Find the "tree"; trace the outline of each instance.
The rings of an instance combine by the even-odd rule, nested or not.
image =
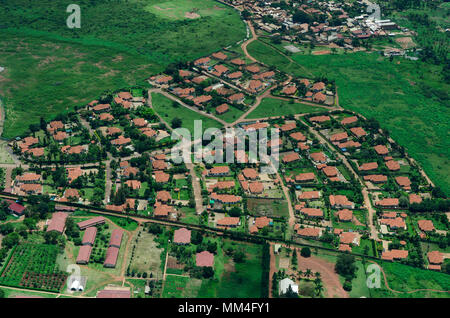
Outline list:
[[[5,298],[5,293],[3,289],[0,289],[0,298]]]
[[[301,249],[301,256],[306,258],[311,256],[311,251],[309,247],[305,247]]]
[[[238,263],[242,263],[245,262],[246,255],[245,254],[243,250],[241,249],[237,251],[236,251],[233,256],[233,258],[234,262]]]
[[[239,217],[242,213],[241,209],[237,207],[235,207],[231,208],[228,212],[228,214],[232,217]]]
[[[356,269],[355,260],[354,256],[349,254],[342,254],[338,256],[337,261],[335,265],[335,271],[347,279],[351,279],[355,277],[355,273]]]
[[[20,239],[20,237],[18,233],[16,232],[12,232],[4,237],[2,241],[2,247],[4,247],[8,249],[18,244]]]
[[[171,124],[171,125],[173,129],[181,127],[182,123],[182,120],[180,118],[176,117],[172,119]]]

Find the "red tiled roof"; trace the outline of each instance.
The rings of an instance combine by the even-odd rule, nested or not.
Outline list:
[[[262,193],[264,189],[264,187],[262,183],[260,182],[252,182],[250,183],[249,184],[249,189],[251,193],[256,193],[254,194]]]
[[[333,166],[325,166],[322,170],[327,177],[333,177],[337,176],[337,168]]]
[[[283,155],[282,161],[285,163],[287,163],[295,161],[300,159],[300,155],[299,157],[298,153],[292,152],[294,153],[290,153],[284,156]]]
[[[385,163],[389,170],[394,171],[396,171],[400,169],[400,165],[398,164],[399,163],[393,160],[390,160]]]
[[[216,107],[216,113],[221,114],[222,114],[228,111],[229,109],[229,108],[228,104],[224,103],[225,104],[222,104]]]
[[[78,255],[76,261],[77,264],[87,264],[89,261],[91,254],[92,250],[92,246],[90,245],[82,245],[79,250]]]
[[[304,208],[300,210],[300,212],[310,217],[323,217],[323,211],[321,209],[315,208]]]
[[[347,209],[342,209],[337,212],[337,215],[340,221],[351,221],[353,216],[353,212],[351,210]]]
[[[320,198],[320,192],[318,191],[305,191],[307,192],[302,192],[298,197],[299,200],[303,200],[316,199]]]
[[[324,153],[320,152],[316,152],[314,153],[310,153],[310,155],[311,159],[317,162],[324,162],[326,161],[326,157]]]
[[[376,202],[377,207],[378,206],[387,207],[398,207],[399,201],[399,199],[395,198],[387,198],[380,200]]]
[[[253,180],[258,178],[258,174],[256,170],[252,168],[246,168],[242,170],[242,173],[246,179],[250,179]]]
[[[343,125],[347,125],[355,122],[359,120],[358,119],[357,116],[350,116],[352,117],[347,117],[342,120],[341,119],[341,124]]]
[[[406,250],[391,249],[393,250],[386,251],[382,253],[382,259],[389,260],[399,259],[403,259],[408,257],[408,251]]]
[[[112,231],[109,243],[109,246],[114,246],[120,248],[124,230],[118,229],[117,228]]]
[[[418,220],[418,225],[421,230],[427,232],[433,231],[435,228],[432,221],[430,220]]]
[[[355,127],[350,129],[353,134],[357,137],[359,138],[367,135],[367,134],[363,128],[359,127]]]
[[[191,240],[191,231],[185,228],[181,228],[174,231],[174,243],[183,244],[189,244]]]
[[[378,168],[378,163],[376,162],[371,162],[369,163],[363,163],[360,167],[359,165],[359,170],[362,171],[367,171],[374,170]]]
[[[215,166],[209,170],[208,175],[217,175],[228,174],[229,172],[229,167],[227,166]]]
[[[114,246],[111,246],[107,248],[104,264],[105,267],[115,267],[115,265],[116,265],[119,252],[120,249]]]
[[[427,256],[429,263],[434,264],[442,264],[443,262],[443,255],[441,252],[437,251],[432,251],[428,253]]]
[[[329,201],[331,206],[350,206],[354,204],[350,201],[348,199],[345,195],[330,195],[329,197]]]
[[[320,229],[316,228],[299,228],[298,230],[297,228],[297,233],[299,236],[310,237],[319,237],[320,233]]]
[[[99,216],[77,223],[77,224],[80,229],[80,230],[84,230],[86,228],[100,224],[106,223],[105,222],[105,218],[101,216]]]
[[[82,245],[89,244],[93,245],[97,234],[97,228],[93,226],[91,227],[89,227],[85,230],[82,241]]]
[[[364,178],[365,181],[370,181],[376,183],[386,182],[387,181],[387,177],[388,176],[379,174],[375,174],[373,175],[365,175]]]
[[[162,190],[157,192],[156,199],[158,201],[166,202],[171,200],[171,197],[170,192],[169,192],[165,190]]]
[[[410,194],[409,196],[409,200],[410,204],[417,203],[421,203],[422,201],[422,200],[421,196],[420,196],[416,194]]]
[[[56,231],[60,233],[63,233],[65,227],[65,223],[68,216],[68,214],[63,212],[55,212],[54,214],[53,212],[52,218],[47,229],[47,232],[54,231]]]
[[[380,155],[384,155],[388,154],[389,151],[387,147],[383,145],[378,145],[374,147],[375,151]]]
[[[322,122],[329,121],[331,117],[323,115],[321,116],[315,116],[308,119],[312,122]]]
[[[295,180],[298,182],[312,181],[315,180],[315,174],[311,172],[309,173],[302,173],[296,176],[295,175]]]
[[[331,135],[330,140],[333,142],[338,141],[342,141],[347,139],[348,137],[348,136],[347,132],[342,132],[340,133],[339,133]]]
[[[304,133],[298,132],[294,132],[296,133],[291,133],[289,136],[295,140],[298,141],[302,141],[302,142],[306,141],[306,137],[302,134]]]
[[[203,267],[213,267],[214,265],[214,254],[211,253],[207,251],[202,251],[204,252],[197,253],[196,256],[196,266]]]

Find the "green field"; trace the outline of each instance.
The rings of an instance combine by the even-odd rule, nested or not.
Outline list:
[[[75,105],[83,105],[98,97],[103,91],[120,89],[142,83],[144,79],[163,70],[166,65],[181,60],[191,60],[218,50],[245,37],[245,27],[237,12],[213,0],[181,0],[176,2],[177,10],[195,11],[196,7],[201,17],[194,19],[181,19],[170,17],[164,12],[155,12],[155,6],[170,6],[173,2],[145,0],[119,1],[103,0],[96,1],[78,0],[82,15],[81,29],[69,29],[66,25],[66,8],[70,1],[60,0],[55,1],[45,0],[34,3],[26,0],[2,0],[0,15],[2,23],[2,36],[0,40],[0,66],[6,68],[0,75],[0,95],[6,104],[7,116],[3,136],[9,138],[24,133],[30,124],[39,122],[40,115],[50,119],[58,113],[70,111]]]
[[[382,288],[370,290],[372,297],[450,297],[449,293],[443,293],[432,291],[419,291],[411,293],[407,293],[419,289],[430,289],[444,291],[450,291],[450,275],[444,273],[421,269],[397,263],[393,263],[383,262],[381,265],[385,271],[388,282],[391,289],[402,292],[403,293],[395,293],[390,291],[385,287],[383,277],[381,280]]]
[[[382,127],[389,130],[391,136],[401,145],[407,148],[408,153],[418,160],[432,180],[450,195],[450,175],[446,168],[449,164],[450,152],[450,138],[448,138],[448,124],[450,120],[450,112],[448,106],[448,97],[449,85],[442,80],[440,73],[442,67],[418,61],[410,61],[405,59],[390,61],[382,57],[377,53],[361,53],[319,56],[294,54],[291,59],[303,67],[292,64],[276,50],[258,42],[252,42],[248,48],[250,54],[267,64],[274,65],[296,76],[324,76],[331,80],[335,80],[338,87],[339,101],[341,106],[358,112],[367,117],[374,117],[379,121]],[[286,115],[285,108],[278,108],[276,103],[271,103],[277,106],[268,107],[270,111],[264,111],[268,115]],[[262,117],[262,104],[249,116],[253,118]]]
[[[222,124],[210,118],[201,115],[185,107],[180,105],[176,107],[173,106],[173,101],[169,99],[163,95],[158,93],[152,93],[152,105],[154,109],[161,117],[165,121],[170,125],[172,120],[177,117],[182,120],[182,127],[188,129],[193,136],[194,128],[194,120],[202,120],[202,129],[204,130],[208,128],[221,128]]]
[[[264,98],[259,106],[246,117],[250,119],[257,118],[263,118],[273,116],[284,116],[296,114],[308,113],[317,112],[325,110],[324,108],[312,106],[300,103],[290,103],[287,101],[271,98]]]

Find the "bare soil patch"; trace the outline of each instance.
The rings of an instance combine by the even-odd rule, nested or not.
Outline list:
[[[200,18],[200,15],[198,13],[192,12],[186,12],[184,16],[186,18],[191,19],[195,19]]]
[[[412,39],[411,37],[401,37],[403,38],[398,38],[395,40],[403,49],[407,49],[415,47],[416,45]]]
[[[304,271],[309,268],[313,272],[320,272],[322,281],[326,290],[326,296],[329,298],[348,298],[349,296],[347,292],[343,288],[338,275],[334,270],[334,264],[323,259],[313,256],[306,258],[302,257],[298,252],[298,269]]]

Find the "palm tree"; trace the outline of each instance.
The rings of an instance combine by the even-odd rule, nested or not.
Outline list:
[[[321,273],[319,272],[315,272],[315,276],[316,278],[320,278],[321,277]]]
[[[307,268],[309,269],[306,269],[305,275],[308,279],[312,274],[312,273],[311,269]]]
[[[317,296],[321,296],[319,295],[323,292],[324,288],[322,284],[318,284],[318,286],[317,284],[315,288],[316,294]]]
[[[320,278],[316,278],[314,281],[315,284],[317,285],[321,285],[322,281]]]
[[[298,274],[299,280],[303,275],[304,274],[302,270],[298,270]]]

